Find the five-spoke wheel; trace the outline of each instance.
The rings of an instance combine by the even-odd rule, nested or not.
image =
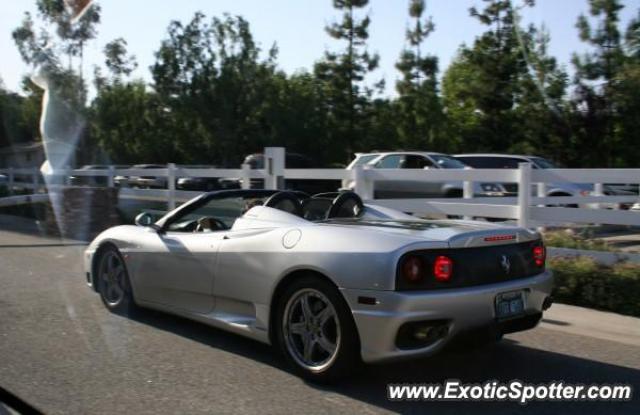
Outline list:
[[[128,312],[134,305],[128,276],[125,264],[123,258],[115,247],[106,247],[101,251],[97,268],[97,278],[98,288],[103,302],[108,309],[114,312]]]
[[[279,301],[276,332],[278,343],[285,356],[298,372],[309,379],[317,381],[326,381],[349,374],[359,361],[358,338],[354,322],[347,304],[333,285],[322,279],[309,276],[301,278],[287,287]]]
[[[330,302],[321,292],[314,289],[303,289],[288,301],[285,310],[285,316],[283,329],[288,350],[296,361],[301,365],[312,371],[322,370],[326,366],[330,364],[337,354],[340,334],[340,325],[334,308]]]

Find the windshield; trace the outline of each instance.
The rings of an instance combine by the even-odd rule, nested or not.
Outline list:
[[[429,157],[434,160],[437,165],[441,168],[446,169],[462,169],[469,166],[464,163],[450,156],[442,155],[430,155]]]
[[[555,164],[548,160],[543,158],[538,157],[534,157],[530,159],[538,168],[543,169],[549,169],[558,168]]]
[[[380,155],[363,155],[356,158],[352,165],[352,167],[361,166],[359,165],[364,165],[372,161]]]

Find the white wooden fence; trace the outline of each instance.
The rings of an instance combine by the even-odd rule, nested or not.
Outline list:
[[[127,169],[75,170],[59,171],[59,175],[67,181],[70,176],[104,176],[108,186],[113,186],[115,176],[146,176],[167,177],[167,189],[151,189],[121,188],[120,198],[162,201],[166,200],[169,210],[202,192],[176,190],[176,178],[183,177],[241,178],[242,188],[249,188],[251,178],[263,179],[267,189],[282,188],[285,179],[330,180],[345,180],[354,182],[354,190],[366,201],[374,200],[374,182],[381,180],[420,180],[434,182],[463,181],[463,197],[442,199],[376,199],[375,204],[421,215],[458,215],[467,218],[478,217],[515,219],[520,226],[529,227],[560,223],[634,225],[640,226],[640,212],[597,208],[602,204],[636,203],[640,201],[639,196],[606,196],[602,194],[603,183],[640,183],[640,169],[533,169],[529,163],[521,163],[518,169],[432,169],[428,170],[410,169],[375,169],[359,166],[353,170],[339,169],[285,169],[285,148],[265,147],[265,169],[253,171],[248,164],[238,169],[210,169],[179,167],[172,163],[161,169]],[[534,183],[537,187],[537,196],[533,197],[530,192],[520,191],[517,197],[474,197],[473,182],[508,183],[517,183],[519,189],[530,189]],[[0,173],[8,176],[8,187],[12,189],[17,186],[32,190],[36,193],[45,189],[38,169],[0,169]],[[587,196],[562,196],[546,197],[546,184],[560,182],[583,183],[594,183],[595,194]],[[580,205],[580,208],[550,207],[546,205]],[[590,208],[583,208],[587,204],[591,204]]]

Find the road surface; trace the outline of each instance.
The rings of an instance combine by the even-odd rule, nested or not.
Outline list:
[[[469,413],[608,413],[623,414],[640,413],[640,320],[564,306],[552,307],[543,323],[534,330],[507,336],[501,344],[471,353],[453,352],[417,361],[367,367],[348,381],[327,388],[306,383],[290,373],[270,347],[187,320],[149,311],[132,320],[108,313],[94,294],[85,285],[81,267],[82,245],[6,230],[0,232],[0,385],[47,413],[56,414],[121,413],[306,413]],[[632,402],[607,403],[565,402],[536,402],[524,406],[514,403],[389,402],[386,397],[386,384],[406,382],[440,382],[451,378],[469,382],[520,380],[535,383],[556,380],[579,383],[621,383],[634,385],[635,393]]]

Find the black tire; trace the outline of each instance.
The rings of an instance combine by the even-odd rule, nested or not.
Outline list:
[[[108,310],[114,313],[122,315],[131,315],[136,309],[136,307],[125,262],[122,256],[116,247],[110,245],[100,249],[95,267],[97,288],[103,303]],[[115,262],[121,267],[121,271],[117,271],[113,269],[108,270]],[[115,296],[113,284],[117,285],[119,289],[119,295]],[[106,262],[110,260],[110,264]]]
[[[306,276],[296,280],[285,289],[280,296],[272,301],[277,301],[275,310],[274,329],[275,344],[287,362],[298,375],[310,381],[318,383],[328,383],[352,375],[361,364],[360,349],[360,344],[356,326],[349,306],[335,287],[330,283],[318,277],[312,276]],[[320,333],[317,338],[325,338],[325,331],[332,331],[332,326],[335,330],[335,338],[328,334],[325,339],[334,340],[335,350],[327,359],[326,363],[313,367],[304,364],[300,355],[296,351],[295,339],[297,335],[302,343],[302,336],[287,328],[291,326],[289,316],[294,315],[295,303],[296,299],[306,295],[312,296],[318,293],[322,293],[315,304],[322,303],[325,299],[329,301],[335,312],[336,321],[316,324],[316,328]],[[320,356],[327,351],[320,345],[323,341],[319,340],[311,345],[310,349]],[[325,308],[320,308],[317,312],[317,317],[324,313]],[[306,323],[298,321],[297,325],[305,325]]]

